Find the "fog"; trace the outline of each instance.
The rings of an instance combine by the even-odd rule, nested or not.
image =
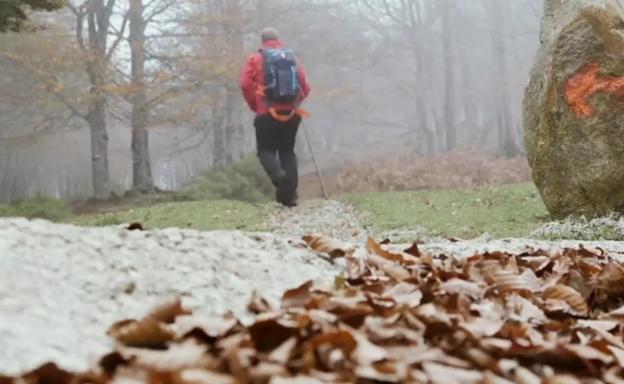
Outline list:
[[[38,196],[67,198],[106,197],[133,189],[179,190],[210,169],[233,163],[254,153],[253,115],[247,111],[238,87],[238,74],[245,57],[259,48],[258,31],[267,26],[278,28],[284,42],[296,51],[310,78],[312,94],[304,106],[312,115],[304,124],[324,169],[335,169],[349,163],[407,154],[431,155],[442,152],[467,149],[512,157],[523,154],[521,99],[539,40],[539,23],[542,11],[542,0],[119,0],[69,0],[70,6],[57,12],[31,15],[37,29],[0,34],[0,202]],[[303,172],[311,170],[309,155],[300,136],[298,147]]]

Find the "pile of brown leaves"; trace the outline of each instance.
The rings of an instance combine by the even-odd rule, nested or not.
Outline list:
[[[369,165],[358,165],[344,171],[338,176],[337,191],[342,193],[415,190],[450,189],[485,187],[514,183],[525,182],[531,180],[529,165],[524,157],[511,159],[499,158],[480,153],[468,152],[453,152],[430,157],[406,156],[389,161],[375,162]]]
[[[162,384],[291,383],[621,383],[624,371],[624,265],[599,250],[569,249],[554,254],[539,250],[531,250],[521,254],[493,253],[479,254],[461,261],[441,255],[435,257],[420,253],[416,245],[400,253],[370,240],[367,260],[351,257],[352,250],[333,249],[328,239],[308,237],[307,242],[325,253],[348,257],[348,271],[336,280],[333,287],[322,287],[309,282],[284,294],[281,309],[274,309],[257,294],[248,308],[259,315],[253,324],[245,326],[231,316],[209,318],[191,314],[176,301],[162,305],[141,320],[127,320],[114,325],[108,333],[119,343],[116,350],[102,359],[97,369],[86,375],[74,375],[49,365],[25,376],[23,381],[0,378],[0,383],[139,383]]]

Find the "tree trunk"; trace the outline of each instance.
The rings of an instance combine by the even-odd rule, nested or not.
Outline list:
[[[424,62],[424,58],[426,54],[426,47],[423,43],[424,29],[422,15],[422,10],[420,2],[416,0],[410,0],[405,4],[409,29],[407,39],[410,43],[411,52],[413,63],[413,67],[412,71],[414,84],[413,89],[415,89],[413,111],[408,115],[410,120],[410,125],[415,128],[414,131],[423,134],[425,139],[424,144],[420,147],[422,152],[427,155],[432,155],[436,151],[435,128],[429,126],[428,115],[424,90],[428,88],[426,69]]]
[[[111,52],[107,52],[110,21],[115,0],[110,0],[105,5],[104,0],[90,0],[86,3],[86,13],[78,15],[77,32],[78,42],[85,51],[85,63],[91,87],[90,92],[90,99],[87,116],[83,116],[90,126],[91,141],[92,171],[93,192],[96,199],[108,199],[111,194],[108,155],[108,139],[106,119],[107,109],[106,105],[107,97],[105,82]],[[87,41],[83,41],[83,20],[86,15],[88,35]]]
[[[239,95],[240,91],[237,86],[237,82],[238,72],[234,72],[232,77],[226,87],[226,111],[225,116],[226,120],[225,129],[226,163],[232,163],[238,161],[244,156],[244,128],[242,123],[243,109],[242,101]],[[225,29],[227,33],[228,45],[231,64],[233,68],[240,68],[244,60],[244,45],[243,38],[244,22],[240,0],[226,0],[224,6],[225,15],[226,15]]]
[[[457,135],[455,121],[455,91],[454,87],[455,79],[453,58],[454,60],[452,31],[453,29],[451,17],[452,17],[453,0],[444,0],[442,7],[442,45],[444,61],[444,79],[445,83],[444,96],[444,121],[446,136],[446,149],[450,151],[456,148]]]
[[[132,137],[131,144],[133,169],[132,178],[132,189],[142,192],[148,192],[154,190],[154,184],[152,176],[149,148],[149,138],[147,128],[149,115],[148,111],[145,78],[145,29],[146,23],[143,16],[143,0],[130,0],[129,17],[130,34],[129,39],[131,51],[131,87],[132,91],[131,100],[132,109],[131,114]]]
[[[463,104],[463,108],[465,116],[463,133],[466,138],[465,144],[473,147],[477,144],[475,139],[478,138],[478,125],[477,112],[478,108],[477,103],[477,93],[474,86],[473,77],[473,72],[471,69],[469,64],[463,59],[463,55],[460,55],[461,79],[461,87]]]
[[[92,175],[94,195],[96,199],[106,199],[110,197],[109,173],[108,150],[108,138],[106,126],[106,100],[101,97],[94,101],[90,108],[88,116],[88,121],[90,129],[91,139],[92,167]]]
[[[234,91],[229,84],[226,88],[225,112],[224,137],[225,142],[224,144],[225,148],[224,159],[226,165],[231,164],[237,160],[235,153],[237,152],[237,145],[235,137],[236,131],[236,123],[235,104],[238,100],[234,100]]]
[[[493,51],[493,57],[495,65],[495,75],[496,84],[494,88],[498,90],[496,99],[495,97],[498,129],[498,150],[502,153],[509,157],[516,156],[519,152],[518,146],[516,142],[513,130],[513,124],[511,120],[510,99],[507,68],[507,53],[503,38],[505,35],[505,19],[506,13],[504,7],[504,3],[499,0],[492,0],[489,2],[490,12],[490,18],[493,23],[492,37]]]
[[[227,124],[227,117],[225,105],[226,101],[224,99],[228,96],[224,96],[221,91],[217,91],[216,97],[217,103],[213,111],[213,122],[214,120],[213,129],[213,167],[222,167],[227,164],[227,153],[225,132]]]

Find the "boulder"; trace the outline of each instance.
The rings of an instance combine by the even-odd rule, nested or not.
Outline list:
[[[524,112],[525,145],[534,180],[549,211],[556,217],[575,215],[595,216],[624,211],[624,12],[616,0],[546,0],[541,30],[541,43],[525,94]]]

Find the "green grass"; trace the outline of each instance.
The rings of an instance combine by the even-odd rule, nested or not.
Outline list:
[[[107,226],[135,222],[140,222],[148,229],[158,229],[171,227],[196,229],[205,231],[210,230],[232,230],[236,229],[253,231],[261,229],[261,225],[272,206],[268,204],[254,204],[237,201],[224,200],[173,202],[157,204],[147,207],[142,207],[126,211],[81,216],[73,218],[72,223],[87,226]]]
[[[53,199],[37,198],[0,205],[0,217],[15,217],[40,218],[58,222],[67,222],[88,226],[107,226],[140,221],[146,228],[163,228],[168,227],[191,228],[202,230],[231,229],[258,230],[273,206],[271,202],[274,188],[255,157],[249,157],[239,162],[222,168],[209,171],[199,180],[192,185],[179,192],[138,195],[131,194],[104,202],[88,202],[82,209],[83,214],[75,215],[69,203]],[[115,211],[104,213],[84,213],[89,211],[97,212],[102,210]]]
[[[272,200],[274,188],[271,182],[262,169],[258,161],[255,157],[251,156],[237,163],[222,168],[209,171],[202,178],[192,185],[184,190],[173,195],[171,199],[178,200],[189,200],[189,201],[222,199],[227,200],[234,200],[255,203],[265,203]]]
[[[344,196],[343,200],[353,205],[358,211],[363,213],[361,219],[363,224],[372,228],[376,231],[382,231],[422,227],[426,233],[435,236],[451,236],[463,238],[474,238],[486,232],[497,238],[526,236],[539,227],[548,219],[548,214],[533,184],[518,184],[477,190],[432,191],[374,193]]]
[[[253,162],[249,162],[212,172],[198,184],[179,194],[122,203],[118,206],[121,211],[74,216],[68,204],[58,200],[48,199],[34,199],[0,206],[0,217],[17,217],[40,218],[89,226],[104,226],[138,222],[151,229],[170,227],[191,228],[202,230],[231,229],[260,230],[267,217],[276,207],[273,203],[268,203],[270,192],[273,186],[265,184]],[[343,196],[342,200],[354,206],[361,216],[361,223],[377,233],[395,230],[415,230],[421,228],[426,235],[471,238],[487,233],[497,238],[527,236],[549,220],[547,212],[533,185],[519,184],[476,190],[398,192],[373,193]],[[612,227],[597,221],[590,232],[586,226],[549,232],[544,238],[615,238]],[[221,195],[236,196],[248,202],[220,197]]]
[[[60,200],[48,198],[35,198],[33,199],[18,201],[8,204],[0,204],[0,217],[14,217],[37,218],[46,219],[55,222],[65,221],[71,218],[73,214],[71,208],[68,203]]]

